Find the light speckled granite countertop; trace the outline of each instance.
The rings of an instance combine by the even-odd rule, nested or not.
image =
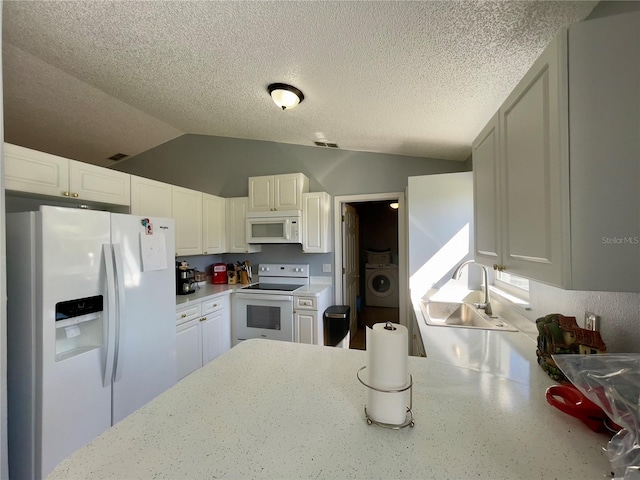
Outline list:
[[[457,352],[434,353],[433,358],[409,357],[409,370],[414,379],[413,400],[415,427],[396,431],[366,424],[363,409],[367,389],[357,381],[356,372],[366,361],[366,352],[267,340],[248,340],[212,361],[69,457],[51,474],[51,479],[152,478],[312,478],[531,479],[572,479],[601,478],[610,471],[609,462],[602,449],[608,437],[593,433],[577,420],[549,407],[543,395],[549,381],[541,370],[509,343],[500,344],[496,352],[483,351],[490,365],[500,364],[498,371],[455,365],[445,358]],[[482,346],[477,344],[471,357],[482,354]]]

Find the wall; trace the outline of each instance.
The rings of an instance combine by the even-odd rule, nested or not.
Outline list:
[[[0,155],[0,267],[0,478],[8,478],[7,421],[7,402],[6,379],[7,366],[6,363],[6,346],[7,342],[6,331],[6,261],[5,236],[4,187],[4,154],[3,151]],[[4,142],[4,115],[3,105],[0,105],[0,142]],[[0,64],[2,64],[2,41],[0,36]],[[2,30],[2,12],[0,8],[0,35]],[[0,80],[0,98],[2,98],[3,88]]]
[[[301,172],[310,177],[310,191],[327,191],[331,196],[404,191],[409,176],[462,171],[470,170],[469,162],[459,162],[365,152],[361,152],[242,139],[187,134],[120,163],[112,168],[130,173],[224,197],[248,196],[247,177],[254,176]]]
[[[636,0],[631,1],[627,0],[623,1],[613,0],[604,0],[599,2],[586,19],[587,20],[631,12],[634,11],[640,11],[640,2]]]
[[[450,281],[455,267],[464,261],[473,258],[473,177],[471,172],[413,177],[408,178],[409,250],[409,286],[413,300],[420,299],[430,288],[439,288]],[[479,287],[479,269],[473,267],[472,272],[465,270],[460,281],[465,282],[474,289]]]
[[[188,134],[119,163],[112,168],[129,173],[225,197],[248,196],[247,177],[254,176],[301,172],[310,178],[310,191],[326,191],[333,196],[405,191],[409,176],[465,171],[471,168],[470,161],[460,162],[374,153],[339,150],[318,147],[294,145],[271,142]],[[333,266],[333,254],[302,254],[300,245],[265,245],[260,253],[241,255],[222,255],[222,261],[231,262],[248,259],[253,265],[269,262],[286,261],[293,263],[309,263],[312,276],[329,276],[334,274],[322,272],[322,265],[328,263]],[[189,257],[191,265],[209,265],[218,259]]]

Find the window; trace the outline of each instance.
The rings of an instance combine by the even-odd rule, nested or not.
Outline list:
[[[504,291],[509,294],[518,298],[518,299],[528,301],[529,297],[529,280],[504,272],[496,272],[494,285],[499,289]]]

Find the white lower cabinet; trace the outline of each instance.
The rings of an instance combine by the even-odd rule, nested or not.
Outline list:
[[[177,379],[178,381],[202,366],[202,348],[200,320],[199,318],[178,326],[177,327],[176,343],[177,373]]]
[[[318,333],[317,329],[318,321],[318,311],[311,311],[297,310],[294,316],[294,338],[296,343],[317,344],[318,338]]]
[[[217,297],[211,300],[205,300],[202,304],[203,318],[201,319],[202,353],[202,361],[203,365],[214,359],[231,348],[230,311],[229,296]]]
[[[177,323],[177,371],[179,380],[206,364],[231,348],[231,339],[230,324],[231,320],[229,294],[223,295],[178,307],[176,313]]]
[[[329,286],[314,293],[302,293],[294,296],[294,342],[301,343],[319,345],[324,345],[324,334],[323,315],[325,310],[330,306],[331,300],[331,288]]]

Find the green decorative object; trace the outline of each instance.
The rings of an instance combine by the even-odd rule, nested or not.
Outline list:
[[[536,353],[538,358],[538,362],[542,369],[554,380],[564,383],[570,383],[555,363],[552,357],[553,354],[591,354],[606,353],[606,346],[598,331],[587,330],[579,327],[575,317],[567,317],[560,314],[550,314],[536,320],[536,325],[538,332]]]

